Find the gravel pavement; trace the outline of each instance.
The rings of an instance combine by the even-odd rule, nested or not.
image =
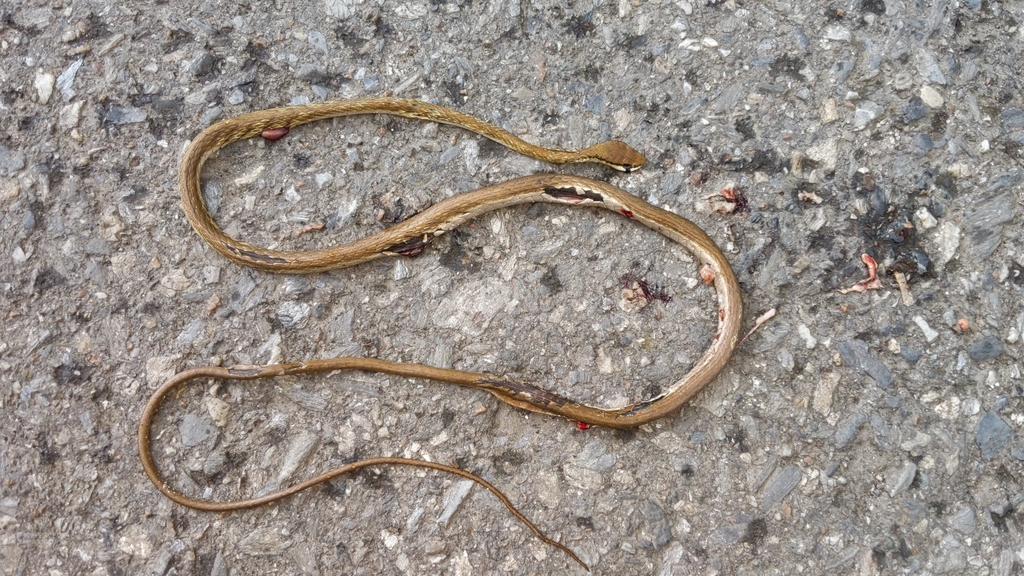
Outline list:
[[[486,393],[417,380],[351,372],[253,383],[198,382],[164,404],[154,437],[159,464],[173,486],[193,496],[223,499],[259,494],[362,456],[406,456],[459,465],[496,483],[546,533],[573,549],[598,574],[1019,574],[1024,572],[1024,304],[1024,3],[974,0],[805,2],[461,0],[181,1],[13,0],[0,13],[0,575],[581,574],[581,567],[538,540],[487,492],[448,475],[409,468],[368,469],[270,506],[226,515],[198,512],[170,503],[143,476],[135,448],[137,419],[150,392],[173,373],[193,366],[281,362],[342,355],[362,355],[519,376],[584,402],[608,406],[653,395],[690,368],[715,334],[715,299],[687,253],[658,234],[605,211],[545,205],[514,207],[487,214],[436,241],[421,255],[310,276],[273,275],[244,269],[222,258],[195,235],[179,207],[176,167],[189,139],[217,120],[273,106],[389,94],[451,106],[546,145],[577,149],[611,138],[627,141],[650,159],[644,170],[626,176],[598,166],[544,166],[456,128],[382,116],[343,118],[298,128],[277,143],[253,139],[224,149],[204,170],[204,194],[227,232],[263,247],[324,248],[382,229],[458,192],[536,172],[563,171],[603,179],[697,223],[724,249],[743,287],[747,328],[769,308],[779,313],[744,342],[720,377],[677,414],[630,431],[587,429],[504,405]],[[628,291],[641,283],[660,296],[641,307]],[[878,263],[878,282],[869,283],[867,261]]]

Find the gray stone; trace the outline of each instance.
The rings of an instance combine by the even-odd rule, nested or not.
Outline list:
[[[1003,110],[1000,114],[1000,119],[1003,130],[1008,140],[1019,143],[1024,143],[1024,111],[1020,108],[1010,108]]]
[[[296,76],[301,79],[314,83],[325,83],[329,78],[329,74],[323,69],[317,66],[310,64],[308,64],[303,66],[297,71]]]
[[[62,96],[65,101],[70,100],[75,94],[73,87],[77,73],[85,61],[83,58],[77,58],[56,78],[56,85]]]
[[[921,49],[917,54],[916,59],[919,73],[925,82],[932,84],[946,85],[947,81],[939,66],[937,58],[935,54]]]
[[[1013,219],[1016,205],[1016,200],[1012,192],[1008,192],[1001,195],[977,202],[965,215],[963,221],[967,236],[970,241],[972,259],[980,260],[987,259],[997,248],[1001,240],[1004,225]]]
[[[883,106],[871,101],[864,101],[855,109],[854,116],[854,130],[862,130],[879,116],[884,110]]]
[[[839,449],[845,448],[855,437],[860,426],[864,424],[868,419],[866,415],[860,412],[856,412],[839,424],[836,430],[835,437],[836,448]]]
[[[277,319],[283,327],[288,328],[293,327],[303,322],[309,315],[312,309],[310,305],[304,302],[287,301],[281,304],[276,315]]]
[[[921,119],[927,114],[928,109],[920,97],[914,96],[903,106],[902,111],[903,119],[905,123],[909,124]]]
[[[918,362],[922,356],[922,352],[915,348],[909,345],[902,345],[900,352],[904,359],[909,363],[914,364]]]
[[[447,525],[450,520],[475,484],[472,480],[460,480],[448,488],[445,492],[442,503],[442,511],[438,517],[437,522],[442,525]]]
[[[189,64],[189,72],[195,76],[204,76],[212,72],[215,64],[215,59],[209,52],[203,51],[194,57],[192,61]]]
[[[672,538],[672,532],[669,526],[664,510],[658,502],[652,499],[647,499],[640,507],[640,511],[646,523],[644,530],[644,534],[648,539],[648,543],[655,549],[659,549],[665,546]]]
[[[109,243],[105,240],[101,238],[93,238],[86,243],[85,250],[86,254],[106,256],[110,254],[110,250]]]
[[[988,336],[971,344],[968,350],[969,357],[976,362],[997,357],[1003,352],[1003,346],[1001,340],[995,336]]]
[[[329,50],[326,38],[324,34],[315,30],[309,33],[308,38],[308,42],[315,48],[324,54],[328,54]]]
[[[227,460],[225,451],[219,449],[210,452],[203,464],[203,474],[209,478],[214,477],[222,473],[225,469]]]
[[[963,534],[969,536],[976,530],[977,525],[975,513],[972,508],[968,506],[964,506],[949,517],[949,521],[951,526]]]
[[[721,527],[713,531],[708,537],[708,543],[710,547],[719,548],[725,548],[747,540],[750,535],[753,519],[744,515],[739,518],[739,522]]]
[[[210,576],[229,576],[230,568],[228,562],[225,558],[222,550],[218,550],[213,562],[210,573]]]
[[[933,147],[933,141],[930,135],[926,133],[920,133],[915,136],[913,140],[914,145],[923,152],[929,152]]]
[[[606,453],[606,446],[601,440],[593,440],[586,445],[574,459],[574,463],[580,466],[593,470],[601,472],[609,469],[616,463],[616,456],[613,454]]]
[[[860,340],[854,339],[849,341],[837,343],[836,347],[844,363],[853,369],[866,374],[876,381],[880,387],[887,389],[892,386],[894,379],[888,368],[879,360],[869,353],[867,344]]]
[[[25,165],[25,160],[24,155],[21,151],[13,152],[0,144],[0,175],[11,175],[23,169]]]
[[[148,115],[145,109],[128,106],[122,106],[112,105],[103,118],[104,123],[114,125],[121,125],[139,123],[144,122]]]
[[[987,412],[978,423],[975,436],[976,441],[981,451],[982,458],[988,460],[997,455],[1013,437],[1013,432],[1003,419],[995,412]]]
[[[305,390],[298,386],[287,386],[284,391],[288,398],[297,404],[308,410],[319,412],[325,411],[328,406],[328,402],[318,393]]]
[[[766,513],[770,511],[798,485],[802,478],[802,471],[796,465],[790,465],[778,471],[769,479],[764,490],[762,501],[762,510]]]
[[[890,482],[889,491],[890,497],[894,497],[908,488],[913,481],[917,473],[917,466],[911,462],[907,462],[902,468],[899,473],[893,476]]]
[[[302,431],[295,436],[288,445],[287,451],[284,455],[280,468],[277,475],[277,483],[282,484],[292,476],[299,467],[306,463],[315,451],[319,444],[319,438],[316,434],[306,431]]]
[[[202,332],[206,322],[198,317],[189,323],[178,335],[176,339],[176,343],[181,346],[186,346],[190,345],[196,341]]]
[[[212,424],[205,418],[197,416],[193,414],[185,414],[179,426],[182,444],[187,447],[193,447],[203,442],[216,432]]]

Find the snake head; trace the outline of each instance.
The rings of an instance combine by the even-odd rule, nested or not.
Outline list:
[[[583,161],[592,161],[604,164],[618,170],[625,172],[631,172],[640,168],[646,163],[646,158],[636,150],[624,142],[613,140],[609,140],[579,151]]]

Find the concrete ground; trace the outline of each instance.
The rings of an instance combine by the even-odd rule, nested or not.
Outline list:
[[[270,275],[233,265],[198,239],[180,210],[176,169],[184,147],[203,128],[221,119],[278,105],[389,94],[452,106],[545,145],[576,148],[611,138],[626,140],[650,159],[644,170],[627,176],[599,167],[544,166],[456,128],[376,115],[327,121],[300,128],[279,142],[247,141],[224,149],[203,172],[206,197],[225,230],[260,246],[323,248],[383,229],[453,194],[535,172],[562,171],[602,179],[695,221],[724,249],[742,284],[748,329],[769,308],[779,313],[742,345],[721,375],[678,414],[631,431],[579,430],[572,423],[507,407],[488,394],[425,381],[352,372],[251,383],[199,381],[164,404],[154,437],[159,464],[174,487],[196,497],[228,499],[261,493],[361,456],[402,455],[458,465],[490,479],[546,533],[574,550],[598,574],[1020,574],[1024,569],[1024,391],[1021,377],[1024,277],[1024,3],[983,0],[798,2],[365,0],[107,3],[92,0],[17,0],[0,7],[0,566],[1,574],[578,574],[584,570],[533,536],[488,493],[449,475],[405,468],[370,469],[267,507],[225,514],[198,512],[170,503],[143,475],[134,442],[140,412],[151,391],[171,374],[190,367],[362,355],[513,375],[591,404],[610,405],[655,394],[691,367],[715,333],[714,298],[687,253],[658,234],[605,211],[542,205],[492,211],[433,243],[423,255],[310,276]],[[636,279],[667,295],[639,309],[622,292]],[[841,293],[869,276],[862,253],[878,263],[879,289]]]

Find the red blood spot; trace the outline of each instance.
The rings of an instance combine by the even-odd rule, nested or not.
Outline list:
[[[580,421],[581,422],[576,422],[576,426],[579,430],[584,431],[588,430],[591,426],[590,424]]]
[[[633,219],[634,217],[633,213],[630,210],[626,209],[621,209],[620,212],[622,215],[630,219]]]
[[[267,129],[262,131],[261,134],[262,137],[267,140],[274,141],[278,140],[286,136],[289,132],[289,127],[279,127],[281,128]]]

